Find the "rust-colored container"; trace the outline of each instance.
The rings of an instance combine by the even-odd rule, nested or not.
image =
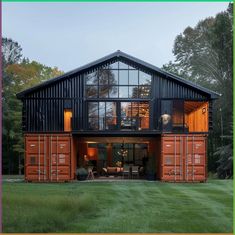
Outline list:
[[[161,154],[159,178],[163,181],[180,182],[202,182],[206,181],[207,176],[206,163],[206,145],[207,137],[206,135],[192,134],[185,135],[180,134],[176,135],[170,134],[162,135],[161,142]]]
[[[61,182],[68,181],[74,178],[74,170],[71,166],[72,158],[72,139],[71,135],[65,134],[26,134],[25,137],[25,180],[30,181],[45,182]]]

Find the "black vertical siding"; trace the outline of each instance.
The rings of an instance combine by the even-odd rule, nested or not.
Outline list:
[[[208,97],[204,94],[201,91],[201,93],[196,90],[193,89],[182,85],[171,79],[169,79],[157,76],[154,76],[154,84],[155,96],[156,98],[173,99],[193,99],[191,100],[200,99],[208,99]]]
[[[29,132],[44,132],[49,131],[53,132],[64,131],[64,108],[71,108],[73,115],[73,126],[77,129],[82,128],[82,123],[78,122],[82,114],[79,106],[83,107],[82,106],[80,101],[81,99],[82,83],[80,80],[80,76],[75,76],[47,87],[43,89],[28,95],[28,96],[23,99],[22,119],[23,125],[23,130]]]

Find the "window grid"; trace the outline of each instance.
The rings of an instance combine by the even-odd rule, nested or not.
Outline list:
[[[131,70],[129,64],[127,69],[120,68],[120,62],[118,62],[118,69],[114,69],[104,68],[100,69],[92,73],[96,73],[97,79],[97,84],[95,85],[87,84],[87,80],[86,83],[86,94],[87,98],[131,98],[135,99],[136,98],[149,98],[151,94],[151,82],[152,76],[137,69],[135,69],[131,67]],[[107,84],[100,84],[100,78],[101,76],[100,71],[117,71],[117,74],[114,74],[114,79],[117,80],[117,84],[113,83],[111,83],[111,78],[110,80],[111,75],[109,72],[108,76],[108,80]],[[150,76],[150,84],[140,84],[140,73]],[[127,80],[128,80],[127,84],[120,84],[120,71],[127,71]],[[132,71],[137,71],[137,80],[138,80],[137,84],[133,84],[130,80],[130,72]],[[122,97],[121,96],[121,92],[123,87],[127,89],[127,93]],[[136,90],[137,95],[135,95],[133,98],[131,93],[136,86],[137,92]],[[146,93],[147,91],[146,96],[141,93],[141,89],[145,89]],[[113,86],[116,90],[114,95],[112,90],[109,89]],[[94,92],[89,95],[88,96],[87,92],[89,89]],[[105,88],[107,89],[106,93],[100,94],[103,88],[105,93]]]

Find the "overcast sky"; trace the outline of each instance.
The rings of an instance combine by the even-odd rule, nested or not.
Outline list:
[[[210,16],[214,16],[219,12],[226,10],[228,3],[220,3],[213,2],[209,3],[3,3],[3,10],[2,23],[3,36],[11,38],[21,44],[24,56],[49,66],[56,66],[65,72],[74,69],[94,60],[118,50],[125,52],[160,67],[164,64],[174,59],[172,52],[173,45],[175,37],[182,32],[188,26],[195,26],[198,21]]]

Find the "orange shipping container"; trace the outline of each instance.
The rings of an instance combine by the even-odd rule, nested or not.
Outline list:
[[[168,134],[162,136],[161,141],[161,147],[160,174],[160,178],[162,181],[183,182],[202,182],[206,181],[207,176],[206,163],[206,135],[194,135],[190,134],[186,135],[176,135]]]
[[[74,178],[74,170],[71,166],[72,158],[71,160],[72,153],[72,149],[71,145],[72,137],[67,134],[26,134],[25,137],[25,180],[29,181],[46,182],[55,182],[68,181]]]

